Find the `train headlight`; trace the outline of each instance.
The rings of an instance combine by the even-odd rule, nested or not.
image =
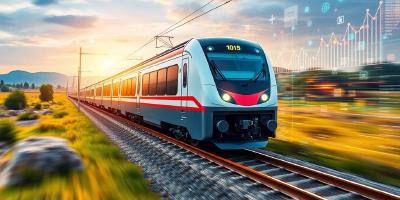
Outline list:
[[[266,101],[268,100],[269,96],[266,94],[262,94],[261,96],[261,100],[265,102]]]
[[[229,94],[225,93],[221,96],[223,100],[227,102],[231,101],[231,96]]]

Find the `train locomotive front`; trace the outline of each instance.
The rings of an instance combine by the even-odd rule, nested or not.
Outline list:
[[[188,89],[187,93],[192,95],[199,100],[203,108],[203,112],[187,112],[185,118],[185,125],[191,137],[197,140],[206,140],[211,142],[221,149],[261,148],[266,146],[269,137],[275,137],[277,125],[277,89],[275,75],[271,63],[264,52],[260,45],[249,41],[231,38],[205,38],[190,41],[185,48],[185,52],[191,56],[190,62],[188,65],[189,72]]]

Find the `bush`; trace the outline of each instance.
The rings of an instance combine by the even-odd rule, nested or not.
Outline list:
[[[10,92],[10,88],[7,86],[3,85],[1,86],[0,87],[0,91],[3,92]]]
[[[11,143],[15,141],[16,137],[16,132],[15,125],[9,120],[0,120],[0,141],[5,142]]]
[[[42,106],[40,103],[38,103],[34,105],[34,109],[37,110],[41,110]]]
[[[58,118],[62,118],[67,115],[68,115],[68,112],[64,111],[58,111],[60,112],[56,112],[53,114],[53,118],[60,119]]]
[[[45,102],[52,101],[53,101],[53,95],[54,93],[53,86],[49,84],[45,84],[40,87],[40,95],[39,97],[41,101],[47,101]]]
[[[57,132],[63,132],[67,130],[62,125],[58,124],[43,123],[39,125],[38,130],[38,131],[43,133],[44,132],[54,131]]]
[[[30,120],[34,120],[39,118],[39,116],[37,114],[29,112],[25,112],[27,113],[23,113],[18,116],[18,121]]]
[[[9,109],[16,110],[20,110],[25,108],[27,104],[27,102],[25,94],[21,91],[14,91],[7,97],[4,103],[4,106]]]

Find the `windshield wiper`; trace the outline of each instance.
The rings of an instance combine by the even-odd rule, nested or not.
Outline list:
[[[213,60],[211,60],[210,62],[211,64],[212,69],[213,67],[214,72],[218,73],[221,77],[223,81],[224,80],[228,80],[226,78],[217,66]]]
[[[262,69],[252,78],[250,79],[245,83],[241,85],[243,86],[247,86],[252,82],[257,82],[257,80],[261,77],[262,73],[265,77],[266,74],[265,65],[265,64],[262,65]]]

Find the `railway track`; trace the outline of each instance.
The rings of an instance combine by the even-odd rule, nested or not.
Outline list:
[[[246,150],[236,153],[232,157],[232,153],[229,155],[222,155],[229,159],[240,164],[280,180],[288,184],[310,192],[326,199],[400,199],[400,197],[396,195],[361,184],[351,181],[326,173],[290,162],[267,155],[257,150]]]
[[[364,185],[350,181],[325,173],[289,162],[266,155],[254,150],[235,151],[235,153],[215,153],[194,147],[184,142],[177,140],[149,127],[138,124],[120,116],[117,116],[103,110],[99,110],[87,105],[83,106],[92,112],[104,115],[109,116],[108,120],[114,120],[121,124],[126,125],[140,129],[155,138],[167,143],[173,144],[184,150],[195,154],[222,167],[233,171],[255,182],[278,191],[292,198],[301,199],[396,199],[400,200],[399,196]]]

